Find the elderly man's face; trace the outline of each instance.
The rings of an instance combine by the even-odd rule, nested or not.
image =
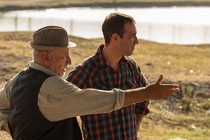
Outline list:
[[[71,64],[71,60],[69,54],[69,49],[67,48],[65,49],[64,49],[49,51],[48,56],[49,54],[49,69],[51,70],[60,76],[64,76],[65,73],[68,66],[69,65]]]

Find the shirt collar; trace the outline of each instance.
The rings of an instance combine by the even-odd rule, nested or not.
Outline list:
[[[102,67],[105,66],[107,66],[106,61],[103,55],[103,49],[105,45],[103,44],[99,46],[95,54],[96,58],[95,56],[95,64]],[[120,65],[126,63],[127,61],[127,57],[126,56],[122,56],[119,62]]]
[[[34,62],[30,62],[29,64],[29,68],[30,67],[34,69],[38,70],[50,75],[59,76],[57,74],[50,70]]]

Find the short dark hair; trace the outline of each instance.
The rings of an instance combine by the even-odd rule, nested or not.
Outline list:
[[[102,25],[102,30],[104,37],[106,46],[107,45],[111,42],[110,41],[112,34],[117,33],[122,39],[124,32],[124,27],[125,23],[135,23],[135,21],[131,16],[120,13],[112,13],[106,17]]]

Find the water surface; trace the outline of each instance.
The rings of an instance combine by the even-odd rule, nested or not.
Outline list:
[[[88,38],[97,38],[102,37],[101,26],[103,21],[106,16],[112,12],[121,12],[133,16],[136,21],[137,30],[138,32],[137,36],[140,38],[160,42],[168,43],[189,44],[199,44],[210,43],[210,8],[206,7],[183,7],[179,8],[175,7],[171,7],[169,8],[109,8],[105,9],[97,8],[61,8],[57,9],[35,10],[13,11],[13,12],[0,13],[0,31],[34,31],[44,26],[49,25],[58,25],[63,27],[67,30],[69,34],[81,37]]]

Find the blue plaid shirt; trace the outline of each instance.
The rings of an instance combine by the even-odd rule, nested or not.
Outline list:
[[[118,72],[106,64],[106,62],[103,57],[102,50],[105,45],[101,45],[93,56],[89,57],[76,67],[74,69],[66,79],[79,87],[83,89],[86,88],[93,88],[106,90],[110,90],[114,88],[125,89],[130,89],[135,88],[142,87],[147,85],[147,81],[141,73],[140,69],[132,59],[128,57],[123,56],[119,63],[119,67]],[[149,112],[148,107],[149,101],[139,103],[135,104],[110,113],[102,114],[95,114],[91,115],[81,116],[82,124],[82,129],[85,140],[137,140],[137,135],[136,114],[141,115],[145,115]]]

